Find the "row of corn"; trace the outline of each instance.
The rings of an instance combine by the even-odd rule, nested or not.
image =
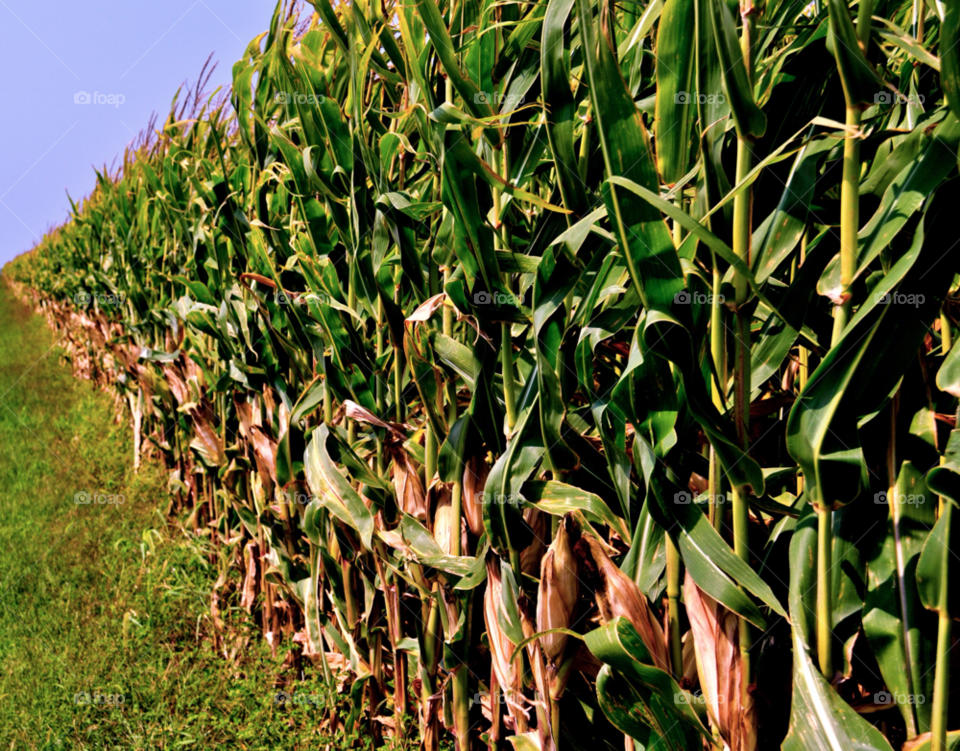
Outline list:
[[[212,540],[220,573],[211,595],[211,619],[221,634],[226,607],[247,609],[273,648],[290,645],[318,679],[351,693],[349,725],[423,745],[547,751],[558,749],[946,749],[960,742],[960,702],[951,702],[956,566],[953,508],[960,497],[960,350],[951,348],[956,315],[956,230],[960,6],[935,2],[813,0],[625,0],[409,0],[311,0],[313,13],[279,4],[267,32],[249,44],[227,92],[180,91],[163,123],[154,123],[61,225],[2,272],[48,316],[77,372],[115,394],[133,426],[135,456],[165,463],[181,523]]]

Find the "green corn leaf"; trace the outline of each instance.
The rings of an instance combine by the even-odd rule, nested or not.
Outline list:
[[[327,425],[321,425],[309,443],[304,458],[304,467],[309,485],[318,496],[320,503],[339,519],[358,533],[366,549],[372,549],[373,516],[361,498],[332,461],[327,451],[326,445],[329,435]]]
[[[570,74],[564,42],[564,28],[574,4],[574,0],[549,0],[542,23],[541,62],[541,77],[545,100],[551,104],[547,119],[547,132],[556,167],[560,190],[566,207],[577,215],[582,214],[586,204],[586,197],[579,171],[574,144],[574,133],[577,122],[577,107],[570,89]]]
[[[960,119],[960,49],[957,44],[960,40],[960,9],[954,4],[945,5],[945,14],[940,29],[941,71],[941,84],[944,90],[949,107],[955,118]]]
[[[529,504],[551,515],[562,516],[572,511],[582,511],[587,519],[595,523],[607,524],[613,529],[629,544],[632,537],[623,520],[616,516],[600,497],[564,483],[554,481],[544,482],[525,482],[522,489],[523,496]]]
[[[792,638],[794,651],[793,672],[793,691],[789,732],[783,744],[785,751],[889,751],[891,747],[877,729],[856,713],[825,680],[811,658],[810,651],[816,632],[816,607],[810,598],[816,594],[817,554],[817,518],[812,506],[807,506],[799,519],[790,544],[790,614],[793,626]]]
[[[692,92],[693,85],[695,35],[690,33],[695,21],[695,0],[666,0],[658,27],[656,46],[656,66],[657,80],[655,122],[655,130],[657,137],[657,161],[661,181],[669,185],[676,183],[688,170],[690,158],[690,139],[698,102],[694,101],[699,92]]]
[[[933,696],[933,676],[921,667],[935,661],[936,643],[931,637],[937,629],[923,609],[916,581],[917,564],[934,520],[935,500],[919,471],[909,462],[903,462],[893,497],[885,498],[890,514],[880,542],[867,560],[868,588],[864,603],[863,630],[875,654],[888,691],[899,696]],[[903,717],[910,736],[929,731],[932,703],[898,702],[897,708]]]
[[[721,0],[705,0],[706,7],[703,15],[710,18],[722,74],[723,83],[738,134],[743,139],[759,138],[764,135],[766,128],[766,117],[756,104],[753,91],[748,78],[732,14],[727,4]]]
[[[830,30],[832,35],[833,50],[838,66],[847,106],[852,107],[868,102],[872,103],[876,94],[882,91],[882,85],[865,55],[852,21],[848,7],[842,0],[828,0]]]
[[[653,661],[636,630],[625,618],[619,617],[608,624],[587,634],[586,643],[592,654],[606,664],[598,680],[598,697],[605,714],[618,729],[644,743],[650,743],[664,749],[687,749],[700,742],[700,734],[708,734],[689,701],[671,676],[653,665]]]

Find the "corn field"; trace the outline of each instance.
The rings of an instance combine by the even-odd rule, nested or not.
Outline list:
[[[823,749],[833,751],[960,748],[960,702],[950,700],[960,674],[951,621],[960,614],[954,507],[960,499],[960,348],[950,347],[957,323],[960,108],[960,3],[826,0],[623,0],[406,0],[313,1],[312,14],[283,3],[234,67],[230,92],[180,91],[166,119],[156,121],[39,245],[7,266],[3,275],[48,316],[78,374],[113,392],[134,430],[134,461],[160,461],[169,469],[174,516],[217,546],[220,575],[210,599],[213,623],[228,606],[252,613],[272,647],[292,644],[317,679],[350,693],[353,710],[338,722],[367,728],[375,746],[402,738],[421,747],[526,751]]]

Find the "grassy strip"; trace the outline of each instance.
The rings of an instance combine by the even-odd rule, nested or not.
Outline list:
[[[363,747],[369,740],[347,731],[335,718],[348,716],[335,703],[350,695],[326,696],[311,667],[290,704],[277,703],[291,694],[295,674],[282,650],[273,658],[252,617],[239,608],[239,581],[234,578],[218,591],[220,613],[227,625],[226,635],[215,635],[209,609],[219,564],[205,537],[189,537],[169,527],[162,513],[169,503],[165,477],[150,461],[133,474],[131,429],[116,422],[110,397],[73,378],[42,319],[17,302],[6,285],[0,284],[0,531],[0,747],[6,749],[155,749],[176,748],[305,749],[333,743],[335,747]],[[95,494],[113,496],[114,503],[96,503]],[[81,492],[91,496],[90,504],[76,503]]]

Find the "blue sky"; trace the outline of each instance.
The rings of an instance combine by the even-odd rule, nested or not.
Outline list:
[[[76,200],[90,193],[95,183],[94,166],[109,165],[147,124],[153,111],[165,117],[175,92],[183,81],[194,83],[208,55],[219,62],[209,88],[229,84],[231,67],[254,37],[267,29],[275,6],[273,0],[166,0],[162,2],[131,2],[127,0],[56,0],[40,3],[35,0],[0,0],[0,137],[0,266],[35,245],[48,228],[63,222],[69,209],[67,191]],[[74,102],[83,91],[91,97],[89,105]]]

